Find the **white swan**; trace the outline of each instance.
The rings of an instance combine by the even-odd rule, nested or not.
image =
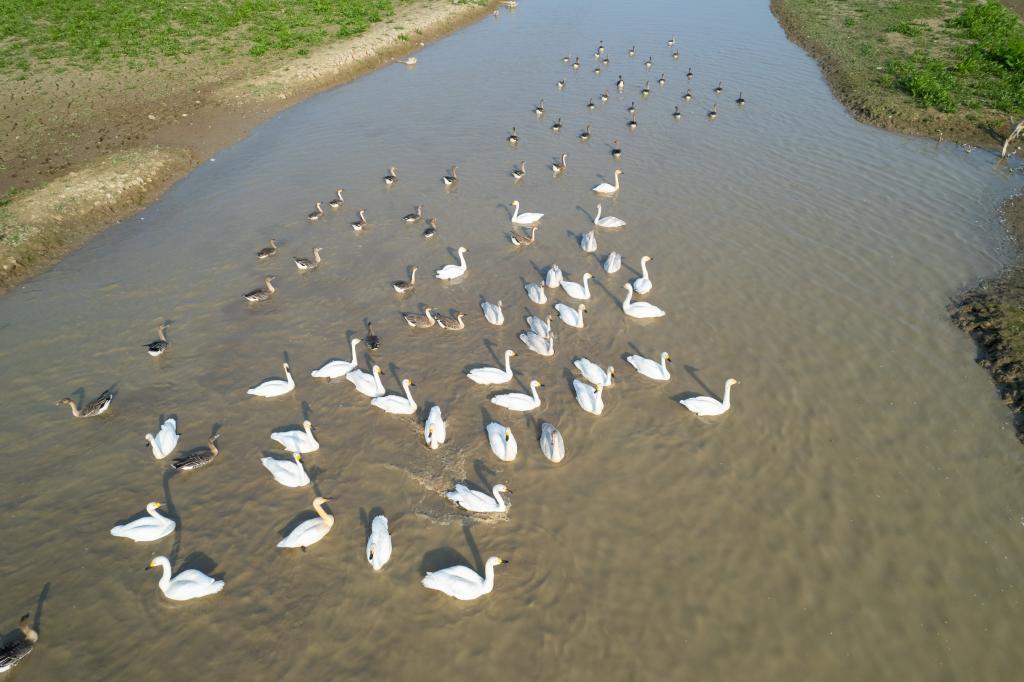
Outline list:
[[[490,399],[491,403],[513,411],[530,411],[540,407],[541,403],[537,390],[542,384],[537,380],[532,380],[530,383],[531,394],[521,393],[517,392],[496,395]]]
[[[452,280],[461,277],[467,273],[467,265],[464,254],[469,250],[465,247],[460,245],[458,252],[459,264],[453,264],[447,265],[435,271],[435,278],[443,280]]]
[[[580,248],[586,253],[593,253],[597,251],[597,242],[595,232],[592,230],[583,234],[580,239]]]
[[[559,463],[565,458],[565,446],[563,438],[561,434],[555,426],[545,421],[541,426],[541,434],[539,440],[541,451],[548,460],[554,463]]]
[[[302,424],[304,430],[298,430],[275,432],[270,435],[271,439],[278,443],[289,452],[305,454],[317,451],[321,447],[319,443],[312,433],[313,429],[311,422],[305,419]]]
[[[708,396],[700,396],[679,400],[680,404],[699,416],[717,416],[723,414],[729,410],[731,405],[730,400],[731,387],[739,382],[731,377],[725,383],[723,400],[721,401]]]
[[[588,272],[583,275],[582,284],[562,279],[561,286],[565,293],[571,297],[578,300],[589,300],[591,295],[589,288],[589,280],[593,276]]]
[[[156,510],[161,506],[161,502],[152,502],[146,505],[146,511],[148,515],[122,525],[117,525],[110,530],[110,534],[115,537],[122,537],[130,539],[136,542],[146,542],[158,540],[172,533],[176,526],[176,522],[157,513]]]
[[[602,396],[603,386],[594,387],[587,383],[574,378],[573,383],[577,401],[583,410],[594,415],[601,415],[603,411],[604,407]]]
[[[558,288],[562,282],[563,274],[560,268],[557,264],[554,264],[549,267],[545,275],[545,286],[549,288]]]
[[[286,380],[274,379],[265,381],[247,390],[247,394],[263,397],[276,397],[284,395],[293,391],[295,387],[295,384],[291,374],[289,365],[286,361],[283,366],[286,376]]]
[[[372,373],[367,373],[359,369],[354,369],[345,375],[345,379],[352,383],[359,392],[367,397],[374,398],[385,395],[386,392],[381,380],[380,376],[382,372],[381,368],[376,364],[372,366]]]
[[[446,441],[446,427],[439,406],[435,405],[430,410],[424,424],[424,438],[425,442],[432,450],[437,448]]]
[[[481,491],[474,490],[463,484],[456,484],[454,490],[446,493],[447,499],[460,507],[469,511],[480,513],[501,513],[507,510],[507,504],[500,493],[508,491],[507,487],[500,483],[493,486],[491,495]]]
[[[584,328],[583,314],[586,309],[586,304],[580,303],[578,309],[575,309],[562,303],[557,303],[554,307],[560,318],[567,325],[577,328]]]
[[[544,215],[543,213],[530,212],[520,214],[519,209],[520,205],[518,200],[514,200],[510,203],[515,209],[511,221],[512,223],[517,225],[528,226],[536,224],[542,219]]]
[[[494,584],[494,566],[508,562],[498,557],[490,557],[485,564],[485,576],[482,577],[469,567],[460,565],[447,568],[434,572],[428,572],[422,580],[422,584],[429,589],[434,589],[460,600],[474,600],[492,591]]]
[[[599,203],[597,207],[597,214],[593,221],[593,224],[599,227],[611,229],[624,227],[627,223],[622,219],[612,216],[608,216],[602,217],[602,205]]]
[[[270,457],[261,458],[262,464],[279,484],[288,487],[304,487],[310,483],[310,479],[301,462],[301,454],[293,451],[293,460],[281,460]]]
[[[622,169],[616,169],[614,172],[614,185],[604,182],[592,188],[592,192],[607,196],[616,194],[620,188],[619,178],[622,173]]]
[[[324,511],[323,506],[329,498],[318,497],[313,500],[313,505],[318,517],[304,521],[297,526],[275,546],[279,548],[299,548],[304,549],[320,541],[327,535],[333,526],[335,519],[332,515]]]
[[[524,287],[528,295],[528,297],[534,304],[543,305],[547,303],[547,297],[543,286],[536,283],[528,282]]]
[[[476,384],[483,385],[493,385],[504,384],[512,380],[513,374],[510,364],[510,358],[517,354],[510,349],[505,351],[504,357],[505,361],[505,366],[503,370],[501,367],[483,367],[471,369],[467,373],[467,377]]]
[[[487,301],[483,301],[481,304],[485,319],[491,324],[497,326],[503,325],[505,321],[502,308],[503,304],[500,299],[496,305]]]
[[[545,337],[531,331],[529,332],[523,332],[518,335],[520,339],[529,349],[542,356],[549,357],[554,354],[554,337],[550,335]]]
[[[661,356],[660,363],[639,355],[630,355],[626,357],[627,361],[635,368],[637,372],[651,379],[659,381],[666,381],[670,379],[670,373],[667,367],[667,362],[672,362],[668,352],[662,352]]]
[[[615,374],[614,367],[610,366],[606,370],[584,356],[574,360],[574,365],[588,381],[597,386],[607,387],[611,385]]]
[[[653,259],[649,256],[643,256],[641,259],[642,276],[634,280],[633,285],[634,291],[639,295],[644,295],[650,292],[653,288],[653,284],[648,274],[647,263]]]
[[[372,405],[388,413],[393,414],[405,415],[412,414],[417,410],[417,404],[411,394],[410,387],[414,384],[408,379],[403,379],[402,384],[405,396],[391,395],[387,395],[375,398],[371,402]]]
[[[378,514],[371,523],[371,529],[366,548],[366,558],[375,571],[379,571],[390,559],[392,552],[392,540],[389,530],[387,517]]]
[[[545,321],[535,316],[529,316],[526,321],[532,332],[537,335],[544,338],[550,337],[552,332],[551,321],[551,315],[548,315]]]
[[[146,434],[145,439],[150,444],[153,455],[156,459],[161,459],[165,458],[172,453],[178,442],[178,435],[176,431],[176,420],[173,418],[168,418],[164,422],[155,437],[151,434]]]
[[[486,425],[486,431],[489,445],[492,451],[500,460],[508,462],[512,461],[516,458],[518,449],[516,439],[509,428],[496,422],[492,422]]]
[[[323,378],[332,379],[342,377],[357,367],[358,363],[356,355],[356,347],[361,341],[357,338],[353,338],[350,343],[351,351],[351,361],[337,360],[330,361],[318,369],[312,371],[311,376],[317,378]]]
[[[193,569],[183,571],[172,578],[170,562],[165,556],[156,556],[146,568],[163,567],[163,573],[159,582],[159,586],[164,595],[169,599],[177,601],[185,601],[210,595],[220,592],[224,586],[224,581],[216,580],[200,571]]]
[[[633,289],[630,283],[625,283],[624,287],[628,292],[622,304],[622,310],[628,316],[636,318],[653,318],[665,316],[665,311],[652,304],[644,302],[632,302]]]

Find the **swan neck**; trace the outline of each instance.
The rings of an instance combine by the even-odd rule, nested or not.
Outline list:
[[[159,586],[162,591],[166,591],[166,590],[170,583],[171,577],[171,569],[169,560],[165,557],[159,557],[155,560],[162,569],[162,575],[159,581]]]
[[[494,564],[489,561],[485,566],[485,574],[483,587],[487,593],[493,590],[494,580]]]
[[[589,283],[590,277],[584,277],[583,286],[586,299],[590,297]]]
[[[730,406],[730,396],[731,392],[732,384],[727,382],[724,389],[723,406],[728,410]]]
[[[531,384],[531,390],[535,404],[539,405],[541,401],[538,393],[536,384]]]
[[[648,271],[647,266],[647,260],[643,260],[641,264],[642,272],[643,276],[645,279],[649,279]]]
[[[406,397],[411,404],[416,404],[412,397],[411,392],[410,384],[406,382],[403,386]]]
[[[602,205],[598,204],[597,212],[596,216],[594,220],[595,224],[599,222],[601,218],[602,212]]]
[[[460,264],[463,269],[467,268],[466,267],[466,262],[464,252],[460,250],[459,252]]]
[[[358,338],[353,338],[350,343],[351,355],[352,359],[351,361],[353,365],[357,364],[356,347],[358,343]]]
[[[158,513],[155,506],[147,506],[147,513],[152,517],[161,521],[165,520],[163,516]]]
[[[620,174],[615,172],[614,177],[614,187],[617,189],[621,188],[620,187],[619,182]]]
[[[519,211],[519,206],[518,204],[514,204],[514,212],[512,218],[513,223],[518,217]]]
[[[631,300],[633,293],[632,286],[627,289],[627,294],[622,304],[623,310],[627,310],[631,304]]]
[[[414,268],[411,273],[410,284],[415,284],[416,272],[418,271]]]
[[[660,363],[663,370],[667,373],[667,362],[668,354],[665,352],[663,352],[661,358],[661,363]]]
[[[510,361],[511,355],[507,353],[505,355],[505,374],[512,376],[512,371],[510,365]]]
[[[492,492],[493,496],[497,502],[499,511],[506,511],[506,503],[501,495],[501,491],[498,490],[498,486],[495,486]]]
[[[324,511],[323,507],[324,501],[322,500],[317,500],[314,504],[314,509],[320,518],[329,526],[333,525],[334,520],[333,516]]]

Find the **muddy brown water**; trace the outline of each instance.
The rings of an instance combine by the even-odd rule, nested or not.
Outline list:
[[[43,590],[40,645],[16,674],[38,679],[200,679],[228,675],[253,679],[1008,679],[1020,668],[1018,578],[1024,561],[1021,452],[1007,415],[966,339],[947,319],[945,303],[958,288],[998,269],[1011,255],[994,207],[1019,185],[984,154],[880,132],[853,122],[830,96],[812,60],[788,42],[763,3],[596,3],[528,2],[422,50],[418,67],[390,66],[284,113],[180,182],[162,201],[97,238],[52,270],[0,300],[0,385],[3,618],[11,627]],[[449,442],[435,453],[423,448],[418,420],[379,413],[346,382],[324,384],[307,373],[331,357],[343,357],[367,317],[384,341],[375,358],[391,392],[408,376],[421,410],[438,403],[448,420]],[[555,261],[570,275],[596,274],[585,329],[558,328],[557,355],[547,360],[528,352],[516,338],[530,305],[521,286]],[[299,423],[308,412],[323,448],[306,458],[316,488],[283,489],[259,466],[273,429]],[[540,379],[543,407],[528,416],[510,415],[485,401],[492,392],[461,378],[467,366],[494,362],[506,347],[516,349],[514,386]],[[589,188],[612,174],[611,139],[624,148],[621,196],[603,204],[629,227],[598,234],[599,255],[624,253],[624,271],[610,276],[574,242],[597,206]],[[497,554],[512,562],[498,569],[495,592],[474,603],[458,603],[418,585],[424,571]],[[223,453],[210,468],[170,477],[142,441],[168,413],[178,416],[182,450],[200,446],[216,427]],[[164,600],[146,563],[158,553],[226,579],[223,594],[183,605]],[[440,493],[461,478],[513,489],[508,516],[473,520],[450,509]],[[603,417],[585,415],[572,400],[569,367],[578,354],[618,368]],[[278,551],[274,543],[309,510],[315,491],[331,496],[337,523],[327,539],[306,553]],[[111,538],[107,529],[138,514],[149,500],[164,500],[180,523],[177,534],[147,545]],[[640,323],[621,314],[622,287],[645,254],[653,255],[651,301],[668,310],[666,319]],[[696,420],[675,402],[686,393],[719,393],[729,375],[739,379],[732,412],[718,420]],[[396,551],[378,575],[363,558],[366,516],[382,511],[390,518]],[[410,330],[397,313],[424,305],[469,313],[462,333]],[[75,421],[53,402],[81,387],[89,397],[111,386],[118,394],[108,417]],[[536,246],[517,251],[508,244],[507,202],[546,213]],[[272,401],[246,397],[245,388],[280,371],[285,355],[296,369],[297,391]],[[489,453],[482,425],[493,417],[512,427],[521,447],[517,461],[503,464]],[[623,356],[673,354],[673,379],[662,386],[635,375]],[[553,421],[564,433],[569,457],[553,466],[538,452],[536,420]],[[468,246],[469,275],[450,286],[428,277],[460,245]],[[398,220],[421,202],[441,228],[432,242]],[[346,189],[347,205],[312,225],[303,216],[338,185]],[[155,361],[141,349],[161,318],[171,319],[169,353]],[[239,299],[266,274],[277,274],[278,296],[254,308]],[[506,303],[506,326],[487,326],[478,308],[481,297]],[[403,300],[387,286],[418,264],[421,284]],[[322,268],[301,275],[290,262],[322,245]],[[592,52],[603,38],[612,63],[595,77]],[[274,236],[282,246],[274,260],[258,262],[253,253]],[[359,206],[374,224],[361,236],[348,228]],[[454,161],[463,180],[445,193],[439,179]],[[545,166],[566,151],[570,169],[554,180]],[[628,132],[626,106],[636,100],[640,126]],[[396,164],[401,182],[387,190],[379,178]],[[583,105],[607,88],[611,99],[591,113]],[[683,58],[673,62],[665,40],[679,35]],[[525,158],[528,176],[516,185],[508,173]],[[562,64],[564,54],[582,55],[579,74]],[[503,142],[513,124],[523,140],[516,150]],[[584,145],[575,136],[589,121],[595,137]],[[531,110],[542,96],[548,113],[539,121]],[[620,72],[629,84],[622,95],[612,86]]]

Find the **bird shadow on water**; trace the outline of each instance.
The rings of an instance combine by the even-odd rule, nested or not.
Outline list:
[[[578,204],[575,208],[586,216],[588,223],[593,224],[594,220],[594,215]]]
[[[489,477],[498,475],[496,471],[486,464],[485,460],[478,458],[473,461],[473,469],[484,490],[490,490],[493,486]]]
[[[374,506],[367,512],[364,507],[360,507],[359,512],[359,517],[364,529],[364,537],[369,538],[372,528],[372,521],[378,516],[385,516],[384,510],[378,506]]]
[[[612,301],[619,307],[621,308],[622,301],[615,296],[602,281],[596,278],[591,278],[590,283],[592,288],[597,288],[604,292],[608,297]]]
[[[501,361],[495,350],[497,344],[492,340],[488,338],[484,338],[483,344],[488,351],[495,363],[501,364]],[[464,368],[464,372],[468,372],[472,368],[479,365],[468,365]]]
[[[198,570],[211,577],[218,580],[222,580],[226,577],[223,573],[219,574],[215,573],[218,563],[205,553],[201,552],[193,552],[183,559],[176,574],[180,574],[183,571],[191,569]]]
[[[473,522],[466,518],[463,522],[463,532],[472,560],[467,560],[465,556],[453,547],[445,546],[428,551],[424,554],[420,564],[420,572],[424,574],[436,571],[456,565],[463,565],[468,566],[479,572],[482,564],[479,550],[470,529]]]

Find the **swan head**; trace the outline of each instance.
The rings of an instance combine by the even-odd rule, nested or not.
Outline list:
[[[276,276],[266,276],[264,279],[265,285],[269,286],[269,284],[273,282],[276,278]]]
[[[158,501],[147,504],[146,510],[151,513],[163,505]]]
[[[157,556],[152,559],[151,562],[147,565],[146,569],[155,568],[165,564],[169,564],[169,560],[163,556]]]
[[[153,444],[154,440],[154,438],[152,434],[145,434],[145,439],[149,444]],[[58,405],[62,404],[63,403],[58,403]]]
[[[315,255],[319,255],[322,250],[322,247],[316,247],[312,250]]]
[[[490,567],[510,563],[508,561],[496,556],[491,556],[486,562],[485,566]]]
[[[510,492],[505,484],[500,483],[493,486],[492,490],[492,494],[501,493],[506,493]]]
[[[624,290],[625,289],[626,289],[632,293],[633,289],[632,285],[628,282],[623,285]]]
[[[288,363],[286,361],[283,365],[284,370],[287,374],[290,370],[290,367]]]
[[[302,422],[303,429],[312,430],[312,425],[311,421],[307,419]]]
[[[740,383],[739,381],[733,378],[727,379],[726,386],[731,386]]]
[[[641,259],[641,263],[645,263],[649,262],[653,260],[653,258],[645,255]]]
[[[587,309],[586,304],[582,303],[581,303],[579,307],[579,310],[581,313],[587,311]]]
[[[662,356],[663,361],[667,362],[671,362],[672,361],[668,352],[664,352],[663,351]]]
[[[545,386],[538,380],[531,380],[530,385],[531,389],[541,387]]]
[[[293,458],[295,462],[300,463],[301,463],[301,454],[297,452],[293,453]]]
[[[460,246],[458,250],[458,252],[460,255],[465,253],[469,251],[468,250],[466,247],[462,246]]]
[[[513,200],[511,203],[512,206],[514,206],[518,207],[520,204],[518,200]]]
[[[505,358],[509,358],[517,355],[515,351],[514,351],[510,349],[505,351]]]
[[[510,428],[506,427],[504,436],[505,436],[506,443],[507,442],[511,440],[513,436]]]
[[[382,369],[377,365],[372,366],[372,372],[374,375],[378,375],[382,373]]]
[[[406,387],[411,387],[416,385],[409,379],[405,379],[402,381],[402,385]]]
[[[583,275],[583,281],[585,282],[590,279],[592,278],[592,274],[588,272]],[[592,235],[593,231],[591,231]]]

